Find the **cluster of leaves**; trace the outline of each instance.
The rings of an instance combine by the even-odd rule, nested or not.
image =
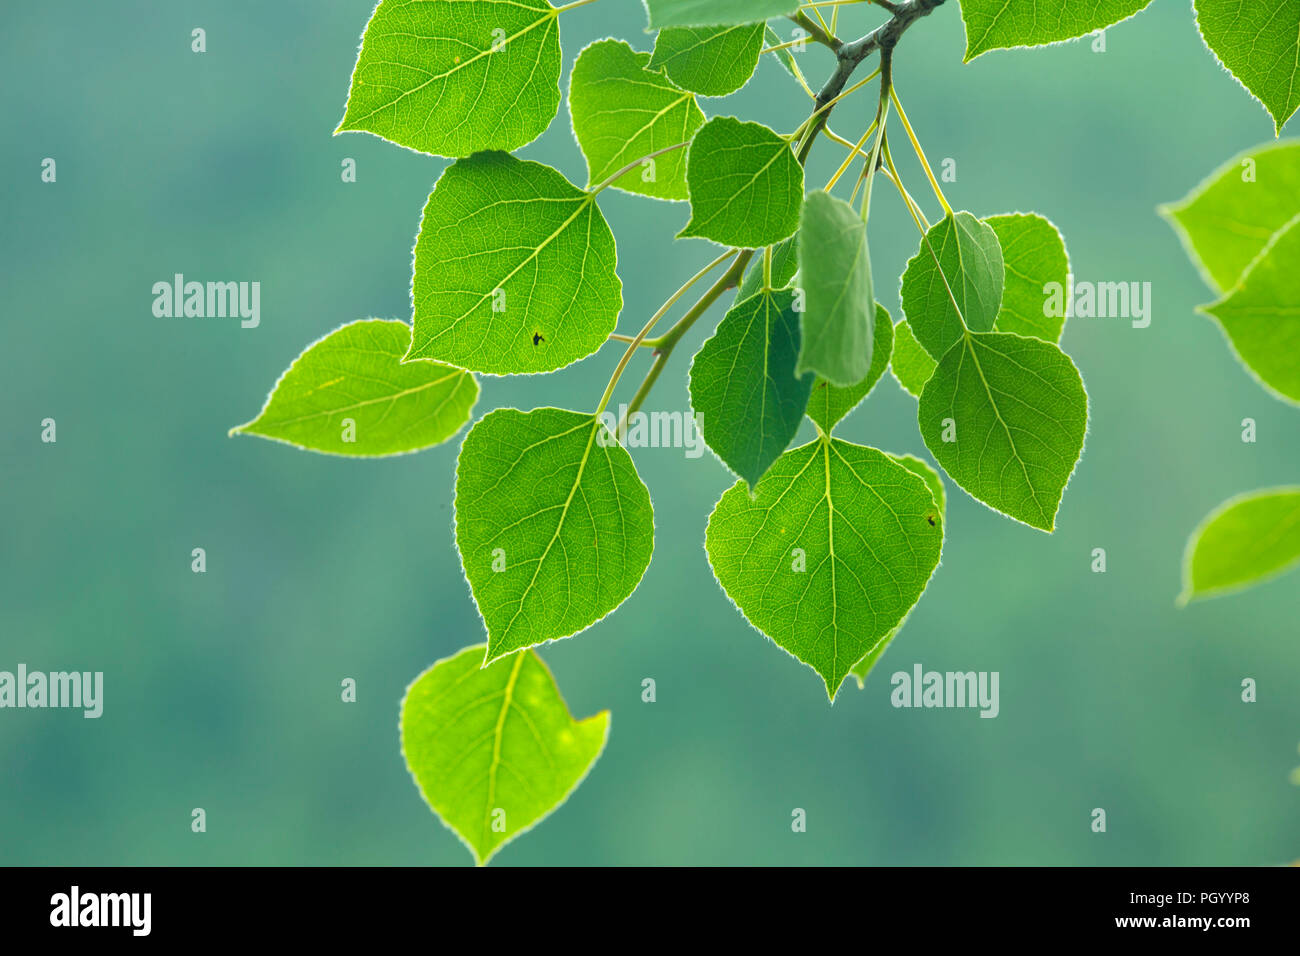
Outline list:
[[[481,863],[562,803],[602,752],[609,715],[574,721],[534,647],[578,634],[614,610],[635,591],[652,557],[654,525],[650,494],[605,410],[624,371],[644,346],[655,356],[630,408],[638,411],[683,334],[733,287],[734,299],[690,365],[689,396],[709,448],[737,477],[707,522],[706,553],[720,586],[754,627],[818,674],[832,700],[850,672],[861,683],[907,619],[941,559],[946,495],[940,471],[920,459],[846,442],[832,433],[889,370],[917,400],[920,435],[942,472],[980,503],[1049,533],[1085,441],[1088,401],[1077,368],[1059,346],[1064,316],[1044,307],[1045,286],[1068,281],[1065,242],[1045,217],[1021,213],[982,217],[950,208],[892,86],[892,54],[903,32],[945,0],[874,0],[890,17],[867,35],[846,44],[835,35],[842,1],[821,9],[792,0],[646,0],[654,49],[643,53],[621,39],[598,40],[577,54],[567,92],[569,120],[588,169],[586,186],[512,153],[548,129],[561,107],[560,17],[583,0],[556,7],[542,0],[381,0],[365,28],[340,131],[365,131],[410,149],[451,159],[425,204],[413,261],[411,323],[368,318],[339,328],[303,351],[276,384],[257,418],[235,430],[325,453],[379,457],[424,449],[454,436],[471,418],[480,376],[548,373],[590,356],[611,340],[627,345],[607,388],[591,410],[498,408],[479,418],[461,443],[455,483],[456,546],[488,639],[436,664],[409,687],[402,711],[402,750],[424,798]],[[616,242],[598,201],[606,188],[690,205],[680,238],[702,238],[726,250],[677,290],[634,336],[615,331],[623,305]],[[1147,0],[961,0],[969,59],[993,49],[1058,42],[1100,30],[1146,6]],[[878,176],[896,186],[921,234],[901,281],[902,316],[896,322],[877,301],[867,241],[872,184]],[[769,52],[814,99],[811,114],[790,133],[724,114],[706,115],[701,97],[724,97],[743,87]],[[1219,17],[1227,1],[1197,0],[1208,42],[1221,33],[1224,60],[1270,107],[1291,99],[1272,64],[1256,76],[1254,51],[1239,57],[1241,20]],[[831,108],[868,81],[845,83],[871,53],[881,55],[876,117],[856,145],[829,130]],[[903,185],[888,146],[891,112],[916,151],[944,213],[933,225]],[[808,37],[833,51],[835,72],[815,94],[792,54]],[[829,139],[849,154],[824,189],[807,184],[804,164],[813,144]],[[695,284],[720,267],[721,274],[662,336],[651,330]],[[833,189],[856,160],[862,164],[847,198]],[[789,448],[805,416],[816,426],[815,440]],[[784,42],[774,28],[788,17],[801,33]],[[1269,21],[1259,31],[1281,43],[1286,23]]]
[[[1162,208],[1206,282],[1220,298],[1201,309],[1219,323],[1236,357],[1264,388],[1283,401],[1300,405],[1300,141],[1288,141],[1255,148],[1229,161],[1181,201]],[[1182,602],[1232,593],[1265,581],[1300,565],[1300,484],[1258,490],[1233,497],[1211,512],[1189,538],[1184,558]]]

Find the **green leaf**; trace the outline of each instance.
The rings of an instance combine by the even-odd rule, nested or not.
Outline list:
[[[410,344],[411,327],[402,321],[370,319],[349,323],[317,340],[299,355],[276,383],[256,419],[231,429],[230,434],[256,435],[318,452],[359,457],[376,457],[420,450],[447,440],[467,422],[479,391],[471,373],[434,362],[400,363]]]
[[[934,359],[926,352],[916,340],[906,320],[900,320],[895,327],[890,367],[893,375],[903,389],[915,397],[919,398],[926,384],[932,375],[937,365]]]
[[[752,486],[757,482],[793,439],[807,406],[814,376],[794,377],[794,367],[799,345],[799,322],[792,290],[765,291],[735,304],[721,320],[713,336],[704,343],[692,362],[689,384],[692,409],[701,417],[699,427],[708,446],[730,469]]]
[[[884,307],[877,304],[874,325],[874,341],[871,366],[865,378],[858,384],[846,387],[836,386],[819,377],[813,384],[807,408],[807,415],[828,435],[836,423],[863,401],[883,375],[888,364],[893,345],[893,325],[890,315]]]
[[[1300,215],[1274,236],[1242,277],[1239,284],[1217,302],[1202,309],[1220,323],[1239,359],[1266,388],[1283,399],[1300,405]]]
[[[678,237],[703,237],[727,246],[754,248],[773,244],[796,232],[803,195],[803,171],[786,139],[761,124],[740,121],[732,117],[716,117],[708,121],[695,136],[688,154],[687,175],[692,217]]]
[[[1127,19],[1150,4],[1152,0],[961,0],[960,8],[966,31],[967,46],[964,58],[966,62],[990,50],[1051,44],[1087,35]]]
[[[892,459],[919,476],[925,481],[933,499],[940,519],[946,520],[945,507],[945,495],[942,479],[936,471],[922,460],[911,455],[889,455]],[[850,673],[856,678],[859,690],[864,688],[867,677],[885,651],[891,644],[905,625],[910,615],[910,610],[902,621],[882,639],[852,668]]]
[[[1277,134],[1300,105],[1300,0],[1270,0],[1266,2],[1244,2],[1240,0],[1195,0],[1194,7],[1198,27],[1206,44],[1218,60],[1265,108],[1273,118]]]
[[[411,774],[429,806],[471,851],[478,865],[485,865],[506,843],[533,827],[558,808],[584,779],[605,747],[611,718],[607,710],[575,722],[544,663],[534,652],[526,651],[482,667],[485,647],[480,644],[438,661],[411,684],[402,703],[400,722],[403,754]]]
[[[513,150],[532,141],[547,128],[559,109],[561,62],[557,11],[545,0],[382,0],[367,25],[353,75],[344,117],[336,131],[366,131],[416,151],[462,158],[480,150]]]
[[[464,440],[458,462],[455,497],[456,539],[464,571],[488,633],[488,661],[527,647],[576,635],[617,608],[635,590],[649,563],[653,548],[653,514],[649,495],[628,453],[593,415],[554,408],[529,410],[497,409],[476,423]]]
[[[831,700],[853,666],[900,623],[922,593],[939,561],[944,527],[925,482],[914,473],[877,450],[832,439],[819,439],[783,454],[750,495],[741,481],[723,494],[709,519],[705,543],[713,572],[723,589],[751,624],[821,676]]]
[[[965,331],[984,332],[993,328],[1003,298],[1004,264],[996,232],[968,212],[959,212],[945,218],[931,227],[922,241],[918,253],[908,263],[902,277],[901,296],[902,309],[916,339],[933,358],[941,358]]]
[[[920,396],[918,411],[921,432],[927,447],[951,478],[973,497],[1000,512],[1036,528],[1051,532],[1064,490],[1081,455],[1087,425],[1087,397],[1079,373],[1069,358],[1055,344],[1007,333],[974,333],[964,336],[944,355]]]
[[[715,97],[729,95],[744,86],[754,74],[763,45],[766,24],[762,22],[750,24],[704,28],[671,27],[661,30],[656,38],[650,68],[663,70],[672,81],[683,88],[705,96]]]
[[[799,81],[801,75],[796,65],[790,47],[774,50],[771,55],[775,57],[789,75]],[[781,46],[784,41],[769,25],[765,29],[764,44],[769,47]]]
[[[1184,559],[1183,588],[1179,603],[1233,593],[1277,577],[1300,564],[1300,485],[1255,491],[1229,499],[1208,515],[1189,539]]]
[[[604,182],[623,168],[652,153],[689,141],[705,120],[693,94],[677,87],[663,74],[646,69],[650,55],[636,52],[625,42],[611,39],[593,43],[580,53],[571,74],[569,100],[574,133],[587,161],[590,187]],[[667,152],[631,169],[612,183],[618,189],[662,199],[683,200],[687,198],[685,149]]]
[[[426,204],[415,249],[413,282],[414,330],[408,359],[428,358],[479,372],[503,374],[551,372],[597,351],[615,328],[622,301],[614,238],[592,195],[576,188],[550,167],[499,153],[483,153],[454,163],[442,174]]]
[[[673,26],[710,26],[740,24],[762,21],[774,17],[790,15],[798,10],[800,0],[644,0],[649,14],[649,28],[654,29]]]
[[[1300,212],[1300,140],[1260,146],[1239,155],[1221,167],[1180,202],[1160,207],[1160,213],[1169,219],[1208,285],[1218,293],[1231,289],[1275,233]]]
[[[1046,286],[1056,282],[1063,291],[1067,286],[1069,271],[1068,257],[1062,236],[1050,221],[1038,215],[1017,213],[990,217],[984,220],[997,235],[1004,262],[1004,286],[1001,304],[993,329],[1037,338],[1059,344],[1065,320],[1064,309],[1059,316],[1045,315]]]
[[[772,246],[771,283],[773,289],[782,289],[787,287],[793,282],[798,271],[798,247],[797,234]],[[760,253],[754,259],[743,277],[736,294],[737,303],[761,291],[763,286],[763,258]]]
[[[800,282],[807,301],[801,315],[801,347],[795,373],[815,372],[834,384],[847,387],[862,381],[872,366],[874,321],[876,315],[865,223],[853,206],[818,189],[805,198],[799,231]]]

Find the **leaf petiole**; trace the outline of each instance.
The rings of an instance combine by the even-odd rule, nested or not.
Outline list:
[[[594,413],[597,416],[605,410],[616,386],[631,357],[642,344],[659,319],[696,283],[716,267],[739,252],[733,249],[722,254],[695,274],[665,301],[630,342],[627,349],[618,364]],[[723,276],[724,280],[730,274],[730,270]]]
[[[953,211],[941,189],[929,163],[898,98],[896,92],[891,85],[889,93],[894,106],[910,140],[914,150],[924,169],[932,188],[946,215],[952,215]]]
[[[645,162],[672,151],[689,146],[690,142],[686,141],[656,150],[639,158],[624,166],[598,185],[588,190],[589,196],[593,198],[616,181]]]

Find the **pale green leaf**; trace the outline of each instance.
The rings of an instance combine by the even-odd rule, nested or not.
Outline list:
[[[1205,519],[1189,538],[1184,559],[1183,588],[1180,602],[1229,594],[1265,582],[1300,564],[1300,485],[1255,491],[1235,497],[1223,503]]]
[[[796,64],[790,46],[782,49],[774,50],[771,55],[775,57],[788,74],[797,80],[802,76]],[[764,42],[766,47],[780,47],[784,41],[769,25],[765,29]]]
[[[601,184],[620,171],[655,152],[689,141],[705,120],[693,94],[678,87],[665,75],[646,69],[650,54],[637,53],[623,41],[610,39],[594,43],[581,51],[571,73],[569,103],[574,133],[588,164],[589,186]],[[668,151],[634,167],[611,184],[630,192],[663,199],[686,200],[686,149]]]
[[[799,229],[800,285],[806,297],[801,317],[801,347],[795,373],[814,372],[833,384],[848,387],[862,381],[872,366],[874,321],[876,313],[865,223],[853,206],[819,189],[806,196]]]
[[[455,499],[456,539],[464,571],[488,633],[488,661],[533,645],[576,635],[617,608],[635,589],[648,566],[653,548],[653,514],[649,495],[628,453],[593,415],[554,408],[528,410],[497,409],[476,423],[464,439],[457,467]]]
[[[447,440],[468,421],[479,390],[470,372],[433,362],[401,363],[410,343],[411,327],[402,321],[370,319],[346,324],[313,343],[295,360],[276,383],[256,419],[232,429],[230,433],[256,435],[319,452],[360,457],[385,456],[418,450]]]
[[[708,121],[696,135],[689,150],[687,176],[692,215],[679,237],[703,237],[727,246],[754,248],[773,244],[796,232],[803,195],[803,170],[787,140],[761,124],[740,121],[732,117],[716,117]]]
[[[1279,397],[1300,405],[1300,215],[1277,233],[1242,277],[1239,284],[1217,302],[1203,308],[1220,323],[1239,359],[1264,386]]]
[[[1001,305],[993,327],[995,331],[1031,336],[1059,344],[1065,321],[1064,308],[1059,315],[1048,315],[1046,287],[1054,282],[1063,290],[1068,287],[1069,265],[1064,240],[1055,226],[1047,219],[1038,215],[1017,213],[990,217],[984,220],[996,232],[1004,262],[1004,284]]]
[[[799,0],[645,0],[651,29],[674,26],[712,26],[750,23],[795,13],[799,7]]]
[[[415,249],[413,282],[414,330],[408,359],[428,358],[486,374],[549,373],[597,351],[615,328],[622,301],[614,238],[591,193],[576,188],[550,167],[499,153],[482,153],[452,164],[439,179],[425,207]]]
[[[922,460],[911,455],[889,455],[892,459],[919,476],[925,481],[935,503],[939,519],[946,520],[945,507],[945,495],[942,479],[936,471]],[[852,668],[850,673],[856,678],[859,690],[864,688],[867,677],[885,651],[891,644],[905,625],[910,614],[910,610],[902,621],[882,639]]]
[[[923,238],[918,253],[909,261],[903,274],[900,295],[903,312],[917,341],[935,359],[941,358],[966,330],[983,333],[993,328],[1002,300],[1004,277],[1004,263],[997,236],[993,228],[967,212],[956,212],[932,226]]]
[[[1206,44],[1220,62],[1272,116],[1277,133],[1300,106],[1300,0],[1195,0],[1194,6],[1197,25]]]
[[[700,430],[708,446],[730,469],[752,486],[792,441],[806,409],[814,376],[795,377],[794,369],[799,343],[799,319],[793,308],[794,294],[791,290],[765,291],[735,304],[721,320],[713,336],[704,343],[692,362],[689,385],[692,409],[700,416]]]
[[[1161,207],[1160,212],[1169,219],[1208,284],[1218,293],[1232,288],[1275,233],[1300,212],[1300,141],[1293,140],[1256,147],[1230,160],[1177,203]]]
[[[712,568],[722,588],[754,627],[821,676],[831,700],[853,666],[902,621],[921,595],[940,559],[944,525],[924,480],[882,452],[834,439],[819,439],[783,454],[750,494],[742,481],[723,494],[709,519],[705,543]]]
[[[1051,44],[1087,35],[1127,19],[1150,4],[1152,0],[961,0],[960,7],[966,31],[967,46],[965,56],[967,62],[989,50]]]
[[[927,382],[938,364],[921,346],[916,340],[906,320],[900,320],[894,328],[893,348],[890,364],[891,372],[902,388],[915,397],[919,398]]]
[[[894,327],[890,315],[884,307],[877,304],[874,325],[874,341],[871,366],[865,378],[858,384],[846,387],[836,386],[819,377],[813,384],[807,408],[807,415],[828,435],[835,424],[862,402],[883,375],[892,352]]]
[[[1062,495],[1081,454],[1087,425],[1087,398],[1079,373],[1069,358],[1055,344],[1007,333],[972,333],[962,337],[940,361],[920,396],[918,415],[922,437],[938,463],[961,488],[991,508],[1041,530],[1052,532]]]
[[[782,289],[787,287],[793,282],[798,271],[798,249],[797,234],[772,246],[771,279],[771,289]],[[743,277],[736,294],[737,302],[761,291],[763,287],[763,258],[761,251],[756,256]]]
[[[483,667],[485,645],[475,645],[437,662],[411,684],[401,705],[401,747],[408,768],[427,804],[470,850],[479,865],[483,865],[508,842],[536,825],[558,808],[580,784],[604,749],[611,721],[608,710],[575,722],[544,663],[534,652],[525,651]]]
[[[366,27],[353,75],[344,117],[336,131],[365,131],[417,151],[462,158],[480,150],[513,150],[532,141],[547,128],[559,109],[561,61],[557,11],[545,0],[381,0]]]
[[[704,96],[725,96],[738,90],[747,83],[755,71],[763,45],[766,25],[759,23],[716,27],[669,27],[660,31],[656,38],[650,68],[663,70],[674,83],[683,88]]]

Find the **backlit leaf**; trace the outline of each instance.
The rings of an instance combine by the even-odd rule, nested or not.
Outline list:
[[[409,770],[428,805],[468,848],[481,866],[505,845],[557,809],[581,782],[605,748],[610,722],[608,710],[575,722],[546,666],[534,652],[524,651],[482,667],[485,647],[477,644],[434,664],[409,686],[401,708],[402,750]]]
[[[974,332],[990,331],[994,326],[1002,300],[1004,277],[1004,263],[997,236],[993,228],[967,212],[958,212],[933,225],[922,240],[918,253],[908,263],[903,275],[900,295],[903,312],[917,341],[936,360],[942,357],[967,329]]]
[[[972,333],[962,337],[941,360],[920,396],[918,415],[922,437],[938,463],[961,488],[991,508],[1041,530],[1052,532],[1062,495],[1081,454],[1087,425],[1087,398],[1080,375],[1069,358],[1055,344],[1007,333]]]
[[[1241,0],[1195,0],[1194,5],[1198,27],[1206,44],[1223,66],[1262,104],[1272,117],[1277,133],[1300,106],[1300,0],[1268,0],[1264,2],[1245,2]]]
[[[767,127],[729,117],[717,117],[708,121],[697,133],[689,150],[687,172],[692,218],[678,236],[707,238],[726,246],[753,248],[771,245],[795,233],[803,194],[803,170],[786,140]]]
[[[937,364],[916,340],[906,320],[900,320],[894,327],[893,349],[890,364],[891,372],[902,388],[915,397],[919,398],[926,383],[934,372]]]
[[[429,358],[475,371],[501,375],[553,371],[597,351],[615,327],[622,302],[614,238],[591,193],[577,189],[552,168],[502,153],[482,153],[452,164],[439,179],[426,204],[415,249],[413,282],[414,330],[408,359]]]
[[[653,548],[653,515],[649,495],[628,453],[593,415],[554,408],[528,410],[497,409],[478,421],[466,436],[458,460],[455,499],[456,539],[464,571],[488,633],[488,661],[524,648],[578,634],[618,607],[635,589],[648,566]]]
[[[710,97],[725,96],[743,87],[754,74],[764,42],[765,23],[758,23],[717,27],[667,27],[657,34],[650,69],[662,69],[672,81],[682,88]]]
[[[360,457],[382,456],[414,451],[446,441],[468,421],[479,390],[470,372],[433,362],[401,364],[410,343],[411,327],[402,321],[369,319],[342,326],[309,346],[290,366],[275,385],[257,418],[231,430],[231,434],[257,435],[319,452]]]
[[[911,455],[889,455],[892,459],[919,476],[925,481],[934,501],[939,519],[945,519],[945,495],[942,480],[938,473],[924,461]],[[910,611],[899,624],[873,647],[851,670],[851,674],[856,678],[859,689],[863,689],[868,675],[884,653],[901,631],[910,616]]]
[[[1050,44],[1090,34],[1124,20],[1148,6],[1152,0],[961,0],[960,7],[966,30],[967,46],[964,60],[969,61],[989,50]]]
[[[821,676],[831,700],[852,668],[902,621],[923,591],[940,559],[944,526],[924,479],[880,451],[834,439],[819,439],[783,454],[750,494],[742,481],[723,494],[709,520],[705,541],[710,564],[722,588],[753,626]]]
[[[588,164],[590,187],[604,182],[620,170],[657,151],[689,141],[705,120],[693,94],[675,86],[668,76],[646,69],[650,54],[638,53],[622,40],[602,40],[587,47],[580,54],[571,73],[569,101],[574,133]],[[612,185],[626,191],[663,199],[686,200],[686,149],[664,152],[620,176]]]
[[[352,78],[345,114],[336,132],[363,130],[417,151],[460,158],[482,150],[513,150],[531,141],[547,128],[559,109],[561,62],[557,11],[545,0],[381,0],[367,25]]]
[[[1281,398],[1300,405],[1300,215],[1275,235],[1241,279],[1240,283],[1217,302],[1203,308],[1220,323],[1238,357],[1264,386]]]
[[[1063,290],[1068,286],[1069,264],[1064,241],[1054,224],[1039,215],[1018,213],[990,217],[984,220],[996,232],[1004,262],[1004,285],[1001,304],[993,327],[995,331],[1031,336],[1055,343],[1059,342],[1065,321],[1064,309],[1061,315],[1048,315],[1046,287],[1055,282]]]
[[[1184,560],[1183,591],[1180,602],[1229,594],[1268,581],[1300,564],[1300,485],[1255,491],[1227,500],[1206,518],[1189,539]]]
[[[1207,283],[1218,293],[1231,289],[1275,233],[1300,213],[1300,141],[1290,141],[1254,148],[1230,160],[1180,201],[1159,209],[1171,222]]]

